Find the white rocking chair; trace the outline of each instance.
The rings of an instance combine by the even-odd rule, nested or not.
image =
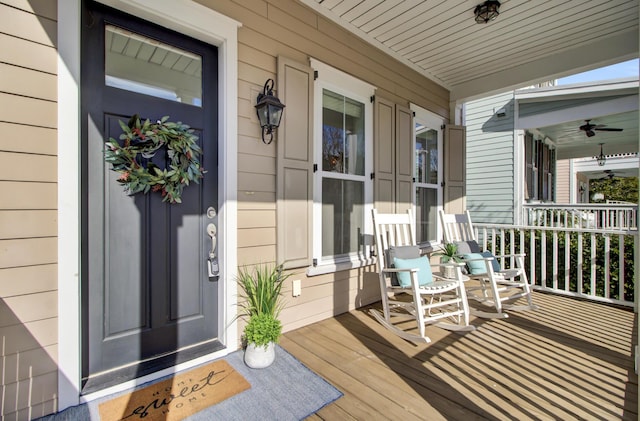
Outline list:
[[[405,214],[379,214],[374,208],[373,215],[378,269],[382,302],[382,312],[372,308],[371,314],[384,326],[399,336],[409,341],[427,343],[431,341],[425,334],[425,326],[431,324],[448,330],[461,331],[475,331],[475,326],[469,325],[469,309],[460,266],[453,263],[444,265],[431,265],[427,256],[420,256],[420,251],[415,241],[415,225],[413,216],[410,210]],[[431,268],[440,266],[456,266],[456,279],[446,279],[432,272]],[[420,335],[413,334],[400,328],[395,324],[408,320],[416,320]],[[449,319],[456,323],[446,323],[444,319]]]
[[[509,316],[504,311],[534,310],[539,308],[533,304],[531,290],[527,277],[524,262],[525,254],[512,254],[495,256],[491,253],[480,249],[471,220],[469,210],[462,214],[446,214],[440,209],[439,214],[443,226],[445,243],[455,243],[458,247],[458,253],[465,258],[470,278],[479,281],[480,287],[467,287],[468,298],[496,308],[496,313],[471,310],[472,314],[481,317],[505,318]],[[511,258],[515,265],[509,269],[501,267],[500,262]],[[515,305],[510,303],[522,297],[526,297],[527,305]]]

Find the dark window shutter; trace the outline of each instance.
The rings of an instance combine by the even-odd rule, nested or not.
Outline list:
[[[283,57],[278,57],[278,74],[277,95],[286,106],[278,132],[277,147],[277,262],[287,268],[309,266],[312,262],[312,210],[313,198],[312,189],[313,167],[313,89],[314,71],[308,66]]]
[[[413,112],[408,108],[396,104],[396,173],[396,213],[403,213],[412,208],[414,183],[413,185],[414,172],[413,157],[414,157],[413,136]]]
[[[466,126],[446,125],[444,135],[444,179],[445,183],[444,192],[444,207],[445,213],[462,213],[466,210],[465,195],[466,161]]]
[[[394,103],[376,95],[374,105],[374,175],[374,206],[380,213],[390,213],[394,212],[395,188],[395,144],[394,140],[395,136],[395,109]]]

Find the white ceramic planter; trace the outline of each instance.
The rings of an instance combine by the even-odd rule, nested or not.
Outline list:
[[[454,279],[456,278],[456,268],[452,266],[445,266],[441,268],[443,269],[443,275],[445,278]]]
[[[267,367],[272,364],[275,358],[275,343],[272,342],[267,345],[267,347],[261,346],[256,347],[255,344],[251,343],[247,344],[247,346],[245,350],[244,359],[246,365],[251,368],[263,368]]]

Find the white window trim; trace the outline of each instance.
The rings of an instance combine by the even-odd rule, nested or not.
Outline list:
[[[376,261],[370,258],[368,247],[363,254],[353,255],[348,257],[332,258],[322,258],[322,156],[322,91],[326,89],[363,103],[365,108],[365,145],[364,200],[365,235],[373,235],[373,223],[371,219],[371,211],[373,207],[373,182],[369,176],[373,171],[373,105],[371,99],[375,93],[375,87],[365,82],[314,59],[310,59],[311,67],[318,72],[318,76],[314,83],[314,145],[314,162],[318,167],[313,180],[313,227],[312,236],[314,266],[307,269],[307,275],[311,276],[359,267],[371,264]],[[345,174],[339,174],[336,178],[359,180],[363,177]]]
[[[412,157],[413,161],[412,166],[415,170],[415,150],[416,146],[415,141],[416,137],[415,126],[417,121],[438,132],[438,177],[436,185],[428,183],[414,183],[414,187],[412,191],[412,210],[417,219],[416,198],[416,188],[420,187],[437,189],[437,200],[438,202],[436,212],[443,209],[444,193],[442,185],[444,178],[444,170],[443,166],[444,158],[444,131],[442,127],[445,123],[444,118],[415,104],[411,103],[410,108],[414,113],[414,121],[412,129]],[[422,245],[428,245],[432,246],[437,245],[443,236],[441,224],[437,221],[436,225],[437,233],[436,240],[423,242]]]

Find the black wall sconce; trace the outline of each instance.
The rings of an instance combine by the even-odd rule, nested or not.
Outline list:
[[[277,97],[273,95],[274,82],[272,79],[268,79],[265,84],[263,89],[263,93],[258,94],[257,103],[255,106],[262,131],[262,141],[266,144],[270,144],[273,139],[273,130],[279,127],[284,106]],[[269,137],[268,141],[264,139],[266,133]]]
[[[483,23],[487,23],[490,21],[495,19],[499,14],[500,1],[488,0],[483,3],[484,4],[477,5],[474,11],[476,23],[480,24]]]

